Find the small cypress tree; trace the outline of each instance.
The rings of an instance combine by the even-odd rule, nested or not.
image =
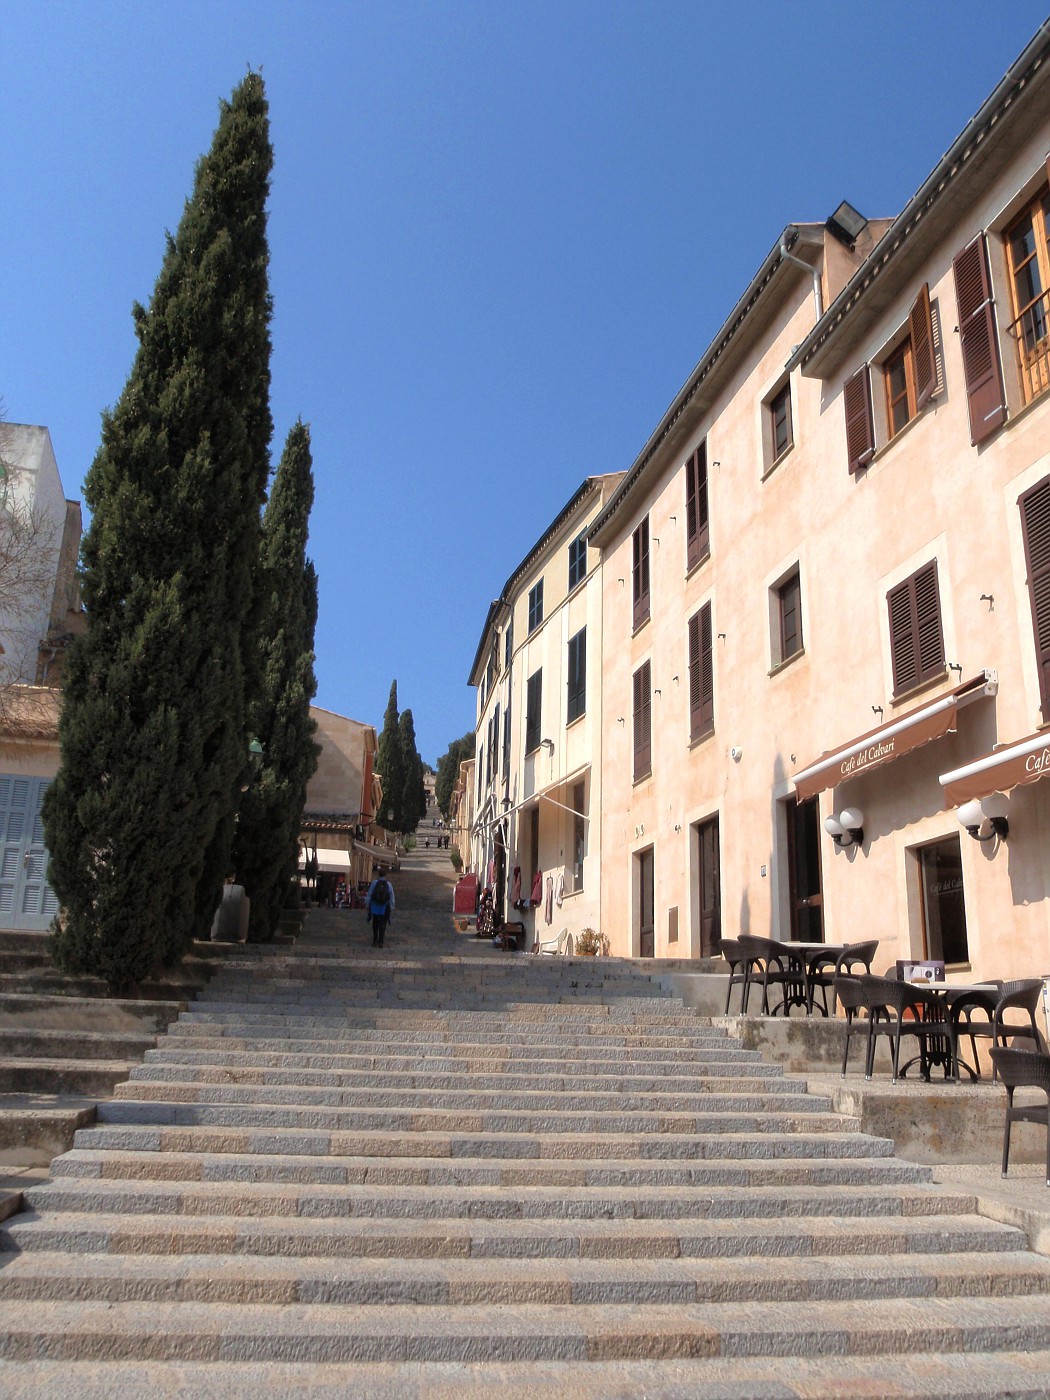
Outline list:
[[[400,714],[398,728],[404,775],[401,792],[398,829],[407,833],[415,831],[426,810],[426,799],[423,778],[423,765],[416,746],[413,715],[409,708]]]
[[[405,766],[401,746],[397,694],[397,679],[392,682],[377,749],[376,768],[382,779],[383,795],[380,821],[396,831],[400,830],[401,802],[405,778]]]
[[[250,930],[251,941],[268,941],[274,934],[290,877],[298,862],[298,841],[308,780],[316,769],[318,748],[312,737],[317,726],[310,715],[310,702],[316,691],[313,645],[316,616],[316,575],[305,555],[313,490],[309,428],[299,422],[290,430],[264,515],[257,588],[260,605],[258,640],[259,689],[249,706],[249,731],[262,746],[263,754],[242,797],[234,845],[234,867],[251,901]]]
[[[134,309],[138,347],[129,379],[114,409],[103,417],[102,443],[84,484],[92,522],[82,545],[82,588],[89,626],[69,654],[60,731],[62,765],[43,806],[50,878],[64,912],[54,927],[53,952],[62,967],[100,975],[119,987],[180,956],[195,935],[204,935],[219,888],[211,876],[206,913],[200,895],[206,860],[224,875],[237,781],[246,762],[242,647],[252,602],[251,581],[268,470],[270,317],[265,209],[272,158],[262,78],[249,73],[222,108],[211,151],[197,165],[194,190],[167,250],[150,305]]]

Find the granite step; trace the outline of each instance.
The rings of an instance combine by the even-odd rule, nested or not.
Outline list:
[[[1027,1245],[1023,1231],[969,1214],[727,1218],[598,1219],[562,1218],[515,1219],[456,1217],[266,1217],[148,1213],[100,1215],[96,1212],[57,1211],[40,1214],[30,1210],[9,1219],[0,1235],[0,1255],[44,1250],[69,1254],[217,1254],[246,1256],[399,1258],[404,1259],[709,1258],[874,1255],[1017,1251]],[[1050,1327],[1050,1311],[1043,1306]]]
[[[623,1361],[721,1358],[863,1356],[897,1357],[925,1351],[962,1354],[975,1350],[1050,1348],[1050,1311],[1043,1296],[971,1300],[962,1316],[955,1298],[827,1301],[817,1311],[808,1303],[776,1303],[755,1311],[730,1303],[494,1306],[484,1312],[462,1307],[392,1305],[258,1304],[249,1309],[188,1301],[159,1310],[149,1303],[9,1302],[4,1307],[5,1330],[0,1336],[0,1359],[11,1360],[115,1361],[120,1360],[210,1361],[379,1362]]]
[[[5,1057],[0,1063],[0,1094],[80,1095],[101,1098],[109,1097],[123,1083],[134,1066],[134,1061],[101,1059],[19,1058]]]
[[[579,1073],[579,1063],[567,1062],[563,1055],[524,1055],[515,1047],[494,1048],[468,1045],[428,1049],[425,1054],[376,1051],[374,1046],[366,1050],[325,1053],[234,1049],[221,1039],[206,1047],[184,1039],[167,1039],[144,1055],[143,1068],[224,1070],[241,1068],[252,1071],[385,1072],[392,1074],[411,1072],[475,1074],[483,1071],[541,1076]],[[705,1072],[713,1077],[738,1074],[748,1078],[760,1074],[774,1080],[785,1076],[784,1066],[766,1064],[757,1051],[717,1050],[690,1058],[684,1055],[655,1059],[632,1054],[631,1061],[601,1058],[600,1077],[619,1082],[633,1078],[690,1079]]]
[[[42,1251],[23,1254],[0,1270],[0,1300],[48,1301],[257,1304],[415,1305],[419,1307],[557,1304],[668,1304],[813,1302],[876,1299],[966,1298],[983,1291],[1001,1298],[1050,1294],[1050,1260],[1025,1252],[913,1255],[869,1259],[859,1255],[779,1258],[774,1269],[761,1258],[463,1260],[242,1258],[222,1255],[77,1255],[75,1275],[66,1254]]]
[[[107,997],[73,997],[65,995],[26,994],[8,992],[0,994],[0,1029],[16,1032],[51,1030],[66,1032],[81,1030],[86,1033],[101,1034],[108,1032],[155,1037],[175,1021],[188,1004],[185,999],[124,999]]]
[[[128,1031],[98,1031],[56,1028],[27,1027],[0,1027],[0,1059],[61,1059],[137,1061],[157,1045],[157,1035]]]

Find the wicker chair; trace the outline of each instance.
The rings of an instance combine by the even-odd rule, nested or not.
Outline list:
[[[800,985],[800,978],[793,965],[794,957],[786,946],[775,941],[751,935],[740,935],[738,942],[743,954],[748,960],[742,997],[742,1011],[747,1012],[752,986],[762,985],[762,1014],[769,1015],[781,1010],[787,1015],[789,994]],[[769,990],[771,986],[781,988],[781,999],[771,1012],[769,1004]]]
[[[811,1015],[814,1010],[815,995],[819,992],[823,1003],[821,1009],[824,1016],[836,1014],[836,996],[835,985],[840,976],[854,976],[861,968],[870,975],[872,962],[879,946],[879,940],[848,944],[837,955],[833,950],[819,951],[809,957],[807,975],[807,1008]],[[830,1006],[828,999],[829,989],[831,993]]]
[[[745,991],[749,961],[738,940],[722,939],[719,944],[719,952],[730,968],[724,1011],[725,1016],[729,1014],[731,996],[734,986],[741,987],[741,1013],[746,1009],[746,1000]]]
[[[915,1038],[919,1052],[918,1059],[922,1078],[929,1082],[931,1063],[944,1063],[946,1074],[953,1061],[951,1028],[946,1016],[946,1006],[932,993],[894,978],[862,975],[859,980],[868,1010],[868,1029],[869,1039],[866,1078],[871,1079],[876,1037],[883,1035],[890,1037],[892,1052],[892,1083],[896,1083],[902,1072],[899,1064],[901,1039],[905,1037]],[[903,1072],[914,1062],[909,1060]]]
[[[854,1024],[858,1017],[858,1013],[868,1009],[864,992],[858,979],[846,976],[837,976],[834,983],[834,995],[845,1014],[846,1031],[841,1070],[841,1077],[845,1079],[846,1075],[851,1036],[861,1028]],[[868,1050],[865,1051],[865,1069],[866,1077],[870,1077],[870,1069],[867,1062]],[[869,1050],[874,1044],[869,1035],[867,1045]],[[867,1026],[864,1032],[867,1036]]]
[[[1050,1188],[1050,1054],[994,1046],[990,1053],[996,1070],[1007,1094],[1007,1105],[1004,1129],[1002,1176],[1007,1177],[1012,1124],[1016,1122],[1030,1122],[1047,1127],[1046,1185]],[[1046,1103],[1015,1105],[1014,1094],[1017,1088],[1033,1088],[1046,1095]]]
[[[969,1038],[973,1060],[972,1076],[979,1077],[979,1066],[977,1040],[983,1038],[994,1042],[994,1015],[996,1005],[1002,993],[1002,983],[998,982],[996,990],[985,991],[973,990],[950,991],[946,994],[955,1050],[957,1064],[963,1063],[958,1056],[958,1044],[960,1040]]]

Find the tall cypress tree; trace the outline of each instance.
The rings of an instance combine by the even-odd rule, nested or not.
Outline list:
[[[423,779],[423,763],[416,746],[413,715],[411,709],[405,709],[398,718],[399,737],[404,773],[399,806],[399,829],[407,833],[415,831],[426,810],[426,800]]]
[[[86,479],[84,495],[93,519],[82,546],[82,585],[89,626],[70,653],[61,726],[62,765],[43,808],[51,879],[63,910],[52,945],[62,967],[95,973],[120,987],[179,957],[194,936],[204,935],[226,867],[234,807],[247,757],[243,646],[253,598],[252,582],[268,468],[270,317],[265,207],[272,161],[263,79],[250,73],[222,106],[211,151],[197,165],[193,193],[167,249],[150,305],[133,309],[139,344],[129,379],[114,409],[103,416],[102,443]]]
[[[392,682],[377,749],[376,768],[382,778],[383,796],[380,823],[388,823],[392,830],[400,830],[399,822],[405,775],[405,768],[401,746],[397,694],[397,679]]]
[[[318,748],[312,737],[317,726],[310,715],[310,702],[316,691],[313,644],[316,615],[316,576],[305,556],[313,487],[309,429],[299,421],[289,433],[263,519],[257,590],[260,607],[258,638],[259,688],[248,709],[249,729],[264,751],[242,797],[234,845],[234,867],[251,901],[250,937],[254,941],[269,941],[275,930],[290,876],[297,866],[299,835],[308,780],[316,769]]]

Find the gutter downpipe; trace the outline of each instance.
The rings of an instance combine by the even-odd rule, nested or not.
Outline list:
[[[810,274],[813,280],[813,291],[815,314],[815,322],[819,322],[823,314],[823,301],[820,271],[790,252],[787,245],[788,230],[786,228],[780,239],[779,251],[783,259],[794,264]]]

